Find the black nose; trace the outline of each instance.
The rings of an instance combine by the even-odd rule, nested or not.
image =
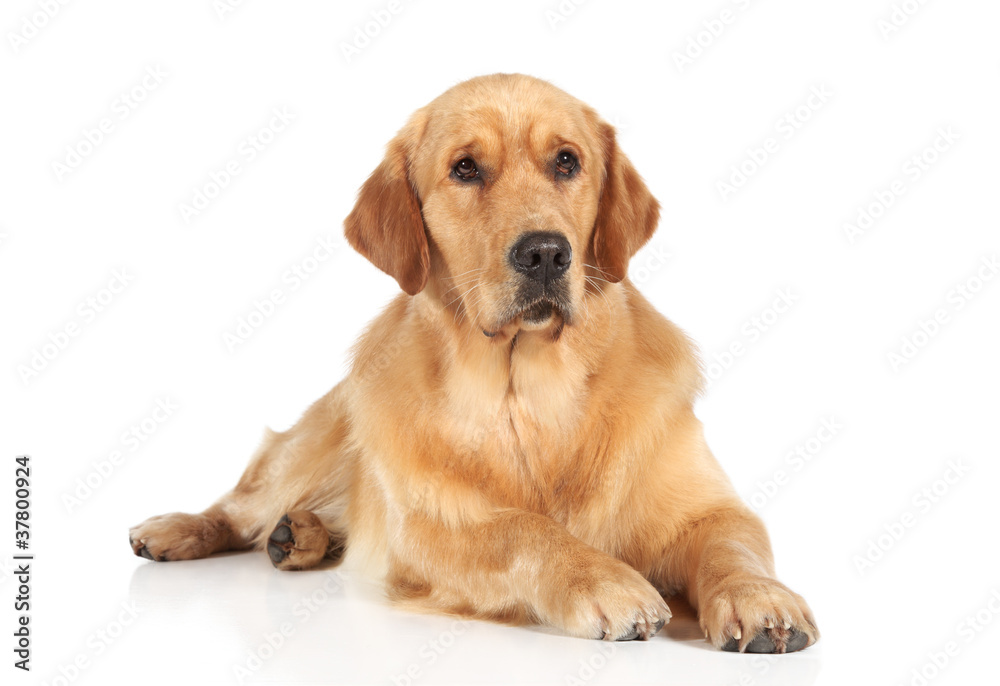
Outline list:
[[[572,259],[572,252],[570,244],[566,237],[559,233],[536,232],[523,235],[513,247],[509,257],[510,264],[517,271],[544,284],[559,278],[568,270]]]

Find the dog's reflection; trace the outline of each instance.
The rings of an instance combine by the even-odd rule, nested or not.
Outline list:
[[[703,679],[709,674],[734,684],[783,684],[807,686],[816,682],[821,657],[814,651],[793,656],[743,656],[720,653],[705,641],[694,611],[681,597],[668,598],[674,616],[658,637],[649,642],[611,643],[568,638],[542,626],[514,629],[486,622],[403,612],[383,601],[379,587],[351,569],[333,564],[317,570],[292,573],[276,571],[261,554],[225,553],[198,560],[162,564],[139,563],[132,575],[128,596],[143,610],[143,624],[193,628],[159,637],[176,644],[158,646],[166,654],[192,656],[193,651],[203,653],[198,660],[232,676],[237,683],[278,680],[283,682],[362,683],[470,683],[488,665],[496,665],[499,655],[518,655],[518,659],[502,667],[528,679],[533,670],[551,671],[555,654],[559,672],[575,679],[604,672],[616,681],[641,680],[663,664],[671,664],[670,673],[660,673],[666,680]],[[211,638],[211,645],[191,646],[198,635]],[[661,652],[673,646],[672,659],[664,661]]]

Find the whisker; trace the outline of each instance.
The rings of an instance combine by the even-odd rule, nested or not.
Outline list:
[[[473,309],[481,303],[485,298],[487,293],[485,290],[480,292],[477,296],[475,300],[467,305],[464,311],[467,311]],[[478,317],[477,314],[472,323],[474,323]]]
[[[472,283],[479,279],[478,275],[470,278],[454,286],[446,291],[441,295],[442,299],[446,295],[457,288],[467,284]]]
[[[487,267],[480,267],[458,274],[449,277],[445,277],[444,281],[445,280],[453,280],[471,273],[485,271]]]
[[[611,274],[611,273],[601,269],[595,265],[587,264],[589,263],[584,263],[584,267],[590,268],[601,274],[608,276],[615,276]]]
[[[605,292],[601,286],[597,284],[592,281],[595,277],[586,276],[587,281],[593,286],[606,302],[608,307],[609,311],[613,311],[612,305],[610,300]]]
[[[456,317],[455,322],[456,326],[461,324],[469,310],[473,309],[477,305],[485,298],[487,292],[485,290],[480,292],[474,301],[463,303],[461,315],[460,317]],[[477,288],[483,284],[481,283],[464,294],[467,296],[473,292]]]
[[[445,305],[445,309],[446,309],[455,302],[464,297],[467,296],[482,285],[482,281],[468,290],[464,293],[461,293]]]

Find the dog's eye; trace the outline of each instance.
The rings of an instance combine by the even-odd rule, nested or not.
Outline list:
[[[577,158],[571,153],[567,151],[562,151],[557,155],[556,166],[557,171],[562,174],[567,176],[573,173],[578,164]]]
[[[453,174],[459,179],[465,181],[470,181],[475,180],[480,175],[473,159],[466,157],[457,162],[453,168]]]

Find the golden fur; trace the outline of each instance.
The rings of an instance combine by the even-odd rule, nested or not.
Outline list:
[[[344,551],[385,582],[389,597],[412,607],[505,621],[547,623],[573,636],[616,639],[649,638],[670,616],[663,594],[686,593],[709,640],[719,648],[772,652],[801,649],[819,636],[806,602],[775,579],[770,545],[763,524],[741,501],[708,449],[692,406],[702,384],[698,361],[686,335],[653,309],[626,277],[628,260],[655,231],[659,206],[616,142],[614,130],[589,107],[547,83],[521,75],[493,75],[462,82],[416,113],[388,146],[385,159],[365,183],[345,227],[352,246],[397,280],[403,291],[372,323],[355,346],[351,373],[285,433],[269,433],[235,489],[201,515],[175,514],[152,518],[130,531],[134,552],[156,560],[190,559],[229,549],[268,549],[279,569],[309,568]],[[565,276],[566,299],[545,321],[529,321],[518,309],[519,278],[507,261],[517,237],[533,231],[557,232],[568,238],[574,257]],[[474,160],[482,176],[475,184],[457,181],[450,172],[463,157]],[[579,159],[575,176],[560,175],[552,160],[564,150]]]

